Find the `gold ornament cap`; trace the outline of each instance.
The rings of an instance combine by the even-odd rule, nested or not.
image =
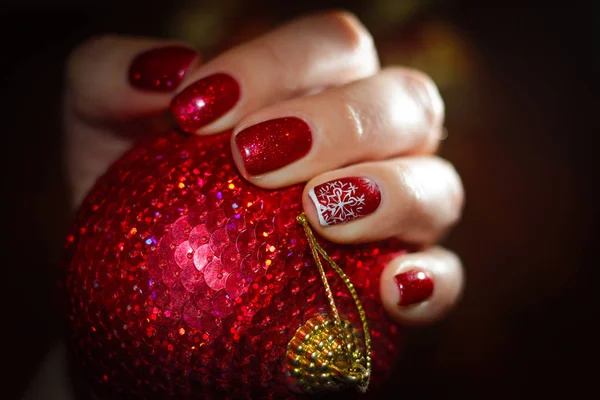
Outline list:
[[[316,240],[304,212],[297,219],[304,229],[330,305],[331,315],[321,315],[311,318],[302,325],[288,343],[285,362],[290,390],[301,393],[313,393],[339,391],[353,387],[363,393],[367,390],[371,372],[371,341],[365,312],[352,283],[345,273],[329,256]],[[362,334],[351,322],[341,319],[321,261],[321,256],[342,279],[354,301],[359,314],[362,326]]]

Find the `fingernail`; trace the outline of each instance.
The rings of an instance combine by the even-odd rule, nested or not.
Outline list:
[[[189,48],[181,46],[171,46],[150,50],[140,54],[132,61],[129,71],[129,80],[132,86],[144,90],[160,92],[169,92],[175,89],[181,82],[191,64],[198,56],[196,52]]]
[[[240,95],[240,87],[237,81],[228,74],[218,73],[204,78],[193,83],[172,99],[171,107],[171,111],[178,123],[184,131],[190,132],[194,132],[217,119],[226,113],[238,102]]]
[[[251,126],[239,132],[235,137],[235,141],[241,156],[245,169],[249,175],[260,175],[283,167],[299,159],[308,153],[312,144],[312,134],[309,126],[301,119],[294,117],[287,117],[267,121]]]
[[[395,275],[395,279],[399,290],[399,295],[398,306],[406,306],[415,304],[426,300],[432,295],[434,287],[434,282],[426,273],[420,270],[411,270]]]
[[[309,196],[315,205],[321,226],[326,226],[335,225],[351,221],[368,215],[374,212],[378,207],[381,201],[381,195],[379,187],[374,181],[368,178],[360,177],[348,177],[330,181],[316,186],[309,190]]]

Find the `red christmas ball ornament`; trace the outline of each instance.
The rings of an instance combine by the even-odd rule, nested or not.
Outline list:
[[[259,189],[241,178],[232,160],[228,134],[202,138],[175,131],[145,139],[122,157],[99,180],[80,207],[72,234],[68,238],[66,263],[70,342],[77,368],[84,373],[96,394],[132,398],[288,398],[296,394],[346,390],[361,391],[381,384],[398,354],[400,332],[383,310],[379,297],[379,277],[383,267],[404,249],[398,241],[387,241],[363,245],[336,245],[313,235],[309,225],[302,217],[301,185],[279,190]]]

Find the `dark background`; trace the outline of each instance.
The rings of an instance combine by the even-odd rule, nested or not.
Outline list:
[[[504,398],[573,396],[594,379],[596,366],[593,312],[597,308],[595,271],[598,211],[594,193],[597,182],[593,160],[598,132],[596,78],[597,43],[593,43],[594,13],[581,1],[552,6],[513,6],[508,2],[485,2],[385,1],[307,1],[301,2],[224,0],[217,2],[106,1],[99,4],[80,1],[4,2],[0,12],[2,124],[2,276],[1,340],[6,382],[2,390],[11,398],[19,396],[51,343],[60,336],[59,313],[53,303],[53,278],[68,217],[68,197],[61,169],[60,102],[63,64],[71,48],[93,34],[107,32],[152,36],[177,36],[192,41],[208,56],[222,48],[270,28],[278,22],[308,11],[326,8],[347,8],[357,13],[374,34],[384,64],[401,63],[425,69],[437,81],[446,100],[448,137],[442,145],[442,155],[453,162],[463,177],[468,199],[463,220],[444,244],[460,253],[466,266],[467,284],[461,303],[450,316],[434,327],[411,330],[403,357],[388,390],[399,398],[462,397]]]

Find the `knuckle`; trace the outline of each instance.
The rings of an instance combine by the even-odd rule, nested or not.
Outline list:
[[[453,165],[446,160],[437,157],[434,159],[438,164],[439,178],[431,180],[428,184],[435,187],[431,188],[432,194],[430,204],[432,223],[438,231],[443,231],[452,227],[460,220],[462,213],[464,198],[464,193],[461,180],[458,173]]]
[[[465,201],[465,195],[463,183],[458,172],[452,163],[446,160],[440,159],[440,160],[446,169],[449,177],[448,181],[449,181],[448,195],[449,201],[448,222],[448,226],[453,226],[461,219]]]
[[[392,79],[403,81],[407,79],[421,83],[425,87],[434,87],[437,91],[437,86],[434,81],[432,77],[423,71],[412,68],[396,66],[392,66],[385,68],[381,73],[385,75],[390,75]]]
[[[267,54],[270,63],[274,65],[274,69],[282,72],[283,73],[291,73],[294,69],[290,62],[291,58],[289,56],[287,48],[283,46],[278,42],[270,41],[264,41],[263,45],[263,49]]]
[[[424,86],[429,86],[437,88],[437,87],[432,77],[428,74],[420,70],[414,69],[405,69],[405,75],[408,77],[423,83]]]
[[[302,62],[299,64],[293,64],[294,57],[290,57],[289,48],[276,41],[263,40],[261,51],[263,52],[264,59],[268,61],[271,67],[271,79],[278,82],[283,92],[297,95],[301,93],[305,90],[306,84],[302,79],[298,79],[297,72],[298,69],[303,70],[308,66]]]
[[[402,193],[403,207],[405,211],[406,218],[421,220],[429,220],[426,215],[430,214],[424,198],[424,193],[423,182],[414,174],[413,169],[401,162],[395,164],[394,172],[396,181],[399,182]]]
[[[421,229],[423,234],[433,234],[447,230],[456,224],[461,219],[464,200],[464,193],[459,176],[454,167],[448,162],[439,158],[437,163],[429,166],[423,165],[419,167],[397,162],[395,170],[396,175],[395,179],[399,182],[402,193],[403,207],[405,217]]]
[[[381,76],[385,79],[393,82],[386,81],[390,84],[394,84],[402,86],[403,90],[410,90],[418,103],[423,105],[432,114],[435,121],[434,125],[439,125],[443,119],[445,111],[444,103],[438,88],[435,82],[431,76],[421,71],[415,69],[400,67],[389,67],[382,70]]]
[[[80,63],[85,60],[96,56],[100,52],[104,49],[109,48],[111,43],[115,40],[113,35],[101,35],[99,36],[94,36],[78,45],[75,49],[73,49],[68,58],[68,63],[71,67],[71,65]]]
[[[444,213],[445,217],[440,220],[442,221],[438,224],[440,231],[444,231],[451,228],[457,224],[461,217],[461,208],[455,207],[448,207],[448,212]]]
[[[416,87],[420,87],[421,96],[424,100],[433,115],[437,125],[441,123],[445,113],[445,106],[437,85],[431,76],[420,71],[416,70],[410,70],[408,76],[411,79],[417,83]]]
[[[77,81],[86,73],[84,71],[99,59],[101,59],[102,55],[111,48],[115,39],[114,35],[102,35],[93,37],[85,41],[72,50],[68,57],[66,70],[68,83],[72,86],[77,86]]]
[[[98,82],[106,82],[107,76],[110,72],[110,68],[106,68],[109,60],[120,40],[116,35],[104,35],[93,37],[82,43],[71,52],[68,58],[65,73],[66,96],[70,111],[81,116],[85,115],[88,119],[93,120],[107,111],[106,92]]]
[[[357,16],[350,12],[345,10],[329,12],[326,16],[329,20],[328,22],[334,25],[340,33],[342,39],[351,50],[357,52],[361,53],[365,50],[370,50],[374,48],[374,41],[372,35],[362,23]]]

